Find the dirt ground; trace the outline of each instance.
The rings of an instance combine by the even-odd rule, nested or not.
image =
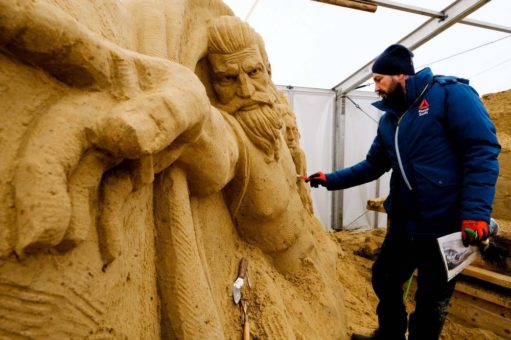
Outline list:
[[[338,276],[344,287],[345,304],[348,322],[348,329],[350,333],[356,333],[368,335],[377,327],[376,309],[377,299],[372,289],[371,282],[371,266],[386,233],[386,227],[372,230],[358,231],[343,231],[332,233],[331,236],[341,249],[342,265],[338,270]],[[492,332],[456,322],[448,317],[442,333],[441,338],[446,340],[463,339],[503,339]],[[511,221],[497,220],[501,229],[499,235],[504,234],[511,235]],[[414,309],[413,294],[409,294],[407,301],[407,310],[410,314]]]

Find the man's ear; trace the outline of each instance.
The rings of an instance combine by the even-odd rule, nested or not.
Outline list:
[[[403,89],[407,88],[405,87],[406,81],[407,78],[408,80],[409,76],[410,75],[400,74],[396,77],[399,77],[397,78],[399,82],[403,88]]]

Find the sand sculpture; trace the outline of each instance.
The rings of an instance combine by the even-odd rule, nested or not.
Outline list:
[[[313,215],[307,190],[295,177],[305,169],[303,153],[296,144],[298,137],[291,108],[271,82],[268,58],[261,38],[219,1],[194,0],[168,1],[106,1],[102,2],[46,0],[18,1],[1,0],[0,5],[0,62],[2,121],[0,132],[0,331],[2,337],[50,338],[227,339],[239,337],[239,312],[230,295],[239,259],[247,256],[254,288],[248,293],[253,333],[260,338],[282,339],[307,338],[338,339],[346,336],[342,290],[336,279],[337,251]]]
[[[489,111],[497,130],[497,136],[502,148],[499,157],[500,170],[496,188],[496,192],[493,209],[493,216],[500,219],[511,220],[511,210],[509,207],[511,200],[511,112],[511,92],[510,90],[497,93],[484,95],[483,100]]]

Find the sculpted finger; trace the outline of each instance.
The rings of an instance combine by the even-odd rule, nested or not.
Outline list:
[[[135,159],[159,152],[165,148],[186,131],[185,135],[190,141],[197,137],[200,131],[201,117],[197,118],[195,113],[189,109],[185,110],[172,93],[161,94],[157,93],[130,100],[116,107],[113,113],[100,120],[96,128],[89,133],[90,141],[99,148],[104,149],[116,156],[131,159]]]
[[[31,253],[40,249],[57,245],[63,238],[70,220],[71,212],[71,205],[69,196],[66,189],[65,176],[59,169],[29,158],[20,160],[14,179],[15,191],[15,199],[18,229],[18,239],[15,249],[17,254]]]
[[[89,151],[83,157],[71,176],[68,187],[71,203],[71,210],[72,212],[68,228],[62,240],[56,248],[61,251],[67,251],[86,239],[94,228],[95,222],[95,209],[98,205],[98,189],[101,182],[102,176],[105,172],[109,168],[117,163],[116,159],[102,155],[97,152]]]
[[[86,142],[82,127],[86,124],[80,114],[69,115],[67,106],[63,103],[56,106],[39,118],[33,128],[27,131],[17,156],[13,179],[14,191],[14,199],[18,230],[15,251],[20,255],[55,246],[61,242],[68,228],[71,217],[71,200],[68,190],[68,179],[78,163],[86,147]]]
[[[120,255],[122,250],[123,232],[122,218],[120,218],[120,211],[122,211],[125,201],[130,193],[134,188],[128,172],[118,169],[114,169],[105,174],[100,196],[101,202],[99,206],[98,231],[100,250],[104,264],[109,264]]]

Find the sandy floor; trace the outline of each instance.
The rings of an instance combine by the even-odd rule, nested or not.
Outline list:
[[[371,265],[387,231],[384,227],[370,231],[352,232],[344,231],[332,233],[331,236],[341,248],[342,265],[338,270],[338,276],[344,287],[345,301],[348,318],[348,328],[350,332],[368,335],[377,327],[377,321],[375,311],[377,303],[377,299],[371,287]],[[448,317],[440,339],[452,340],[457,339],[503,339],[491,332],[455,322]],[[498,220],[502,234],[511,234],[511,221]],[[410,294],[407,300],[407,309],[409,313],[413,310],[413,294]]]

